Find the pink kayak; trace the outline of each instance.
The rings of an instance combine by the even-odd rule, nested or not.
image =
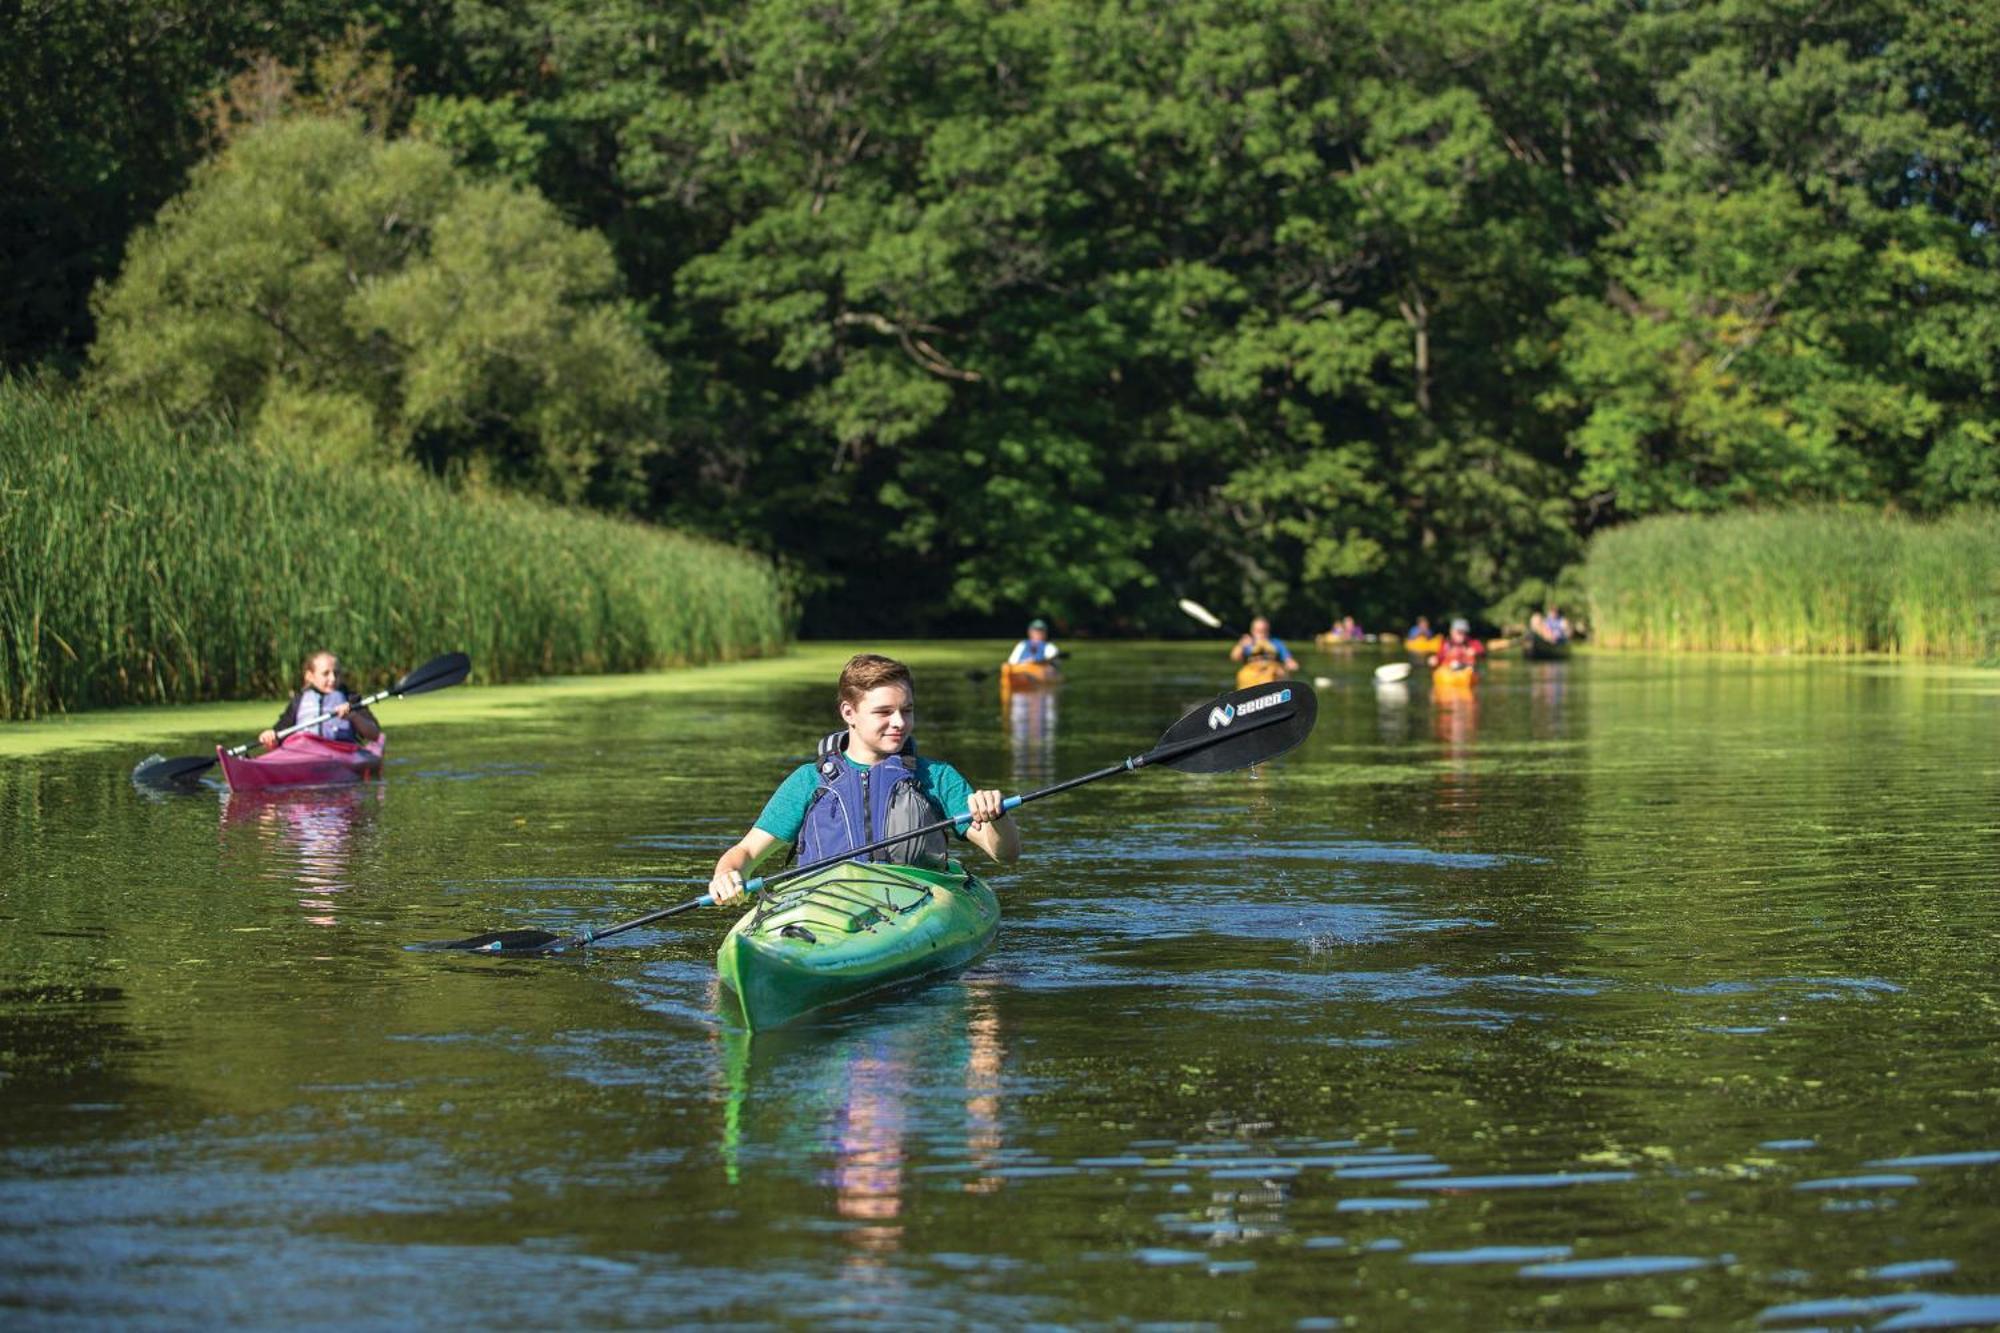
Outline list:
[[[379,737],[364,744],[323,739],[303,732],[284,739],[278,748],[258,757],[233,757],[220,747],[216,751],[228,784],[234,792],[286,787],[351,784],[380,773],[386,737]]]

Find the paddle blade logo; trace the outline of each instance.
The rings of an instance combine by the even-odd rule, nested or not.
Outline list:
[[[1208,728],[1213,730],[1230,725],[1234,718],[1236,711],[1233,704],[1225,704],[1211,709],[1208,718]]]

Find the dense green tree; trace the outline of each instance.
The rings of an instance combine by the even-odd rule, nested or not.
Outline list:
[[[115,272],[128,236],[186,184],[187,173],[214,145],[210,114],[216,93],[241,71],[246,54],[296,64],[355,23],[397,38],[397,64],[422,60],[438,17],[424,0],[356,3],[351,0],[242,0],[220,5],[201,0],[11,0],[0,7],[0,363],[17,367],[43,360],[66,364],[79,360],[92,337],[88,303],[93,287]]]
[[[2000,494],[2000,411],[1992,399],[2000,348],[2000,241],[1991,224],[1996,143],[1989,104],[1983,141],[1970,123],[1935,123],[1921,105],[1938,50],[1925,22],[1905,30],[1887,5],[1828,10],[1770,0],[1744,0],[1697,14],[1673,38],[1680,65],[1662,84],[1661,149],[1655,169],[1605,197],[1612,226],[1599,250],[1604,289],[1566,302],[1562,381],[1543,401],[1577,412],[1578,492],[1615,516],[1788,500],[1902,498],[1922,505]],[[1993,48],[2000,22],[1965,11],[1950,25]]]
[[[382,124],[453,154],[463,201],[542,198],[570,224],[605,239],[666,371],[613,357],[563,365],[558,349],[585,326],[525,335],[477,377],[455,379],[480,332],[434,315],[449,284],[526,301],[556,274],[576,292],[618,290],[599,264],[549,266],[542,206],[463,228],[368,302],[316,287],[298,299],[338,312],[337,358],[232,350],[185,402],[253,413],[265,433],[327,440],[374,434],[437,458],[489,455],[508,473],[761,545],[800,575],[814,628],[986,626],[1036,608],[1105,627],[1169,626],[1181,592],[1233,610],[1278,609],[1299,629],[1338,608],[1375,622],[1411,610],[1512,606],[1571,564],[1595,527],[1654,512],[1839,499],[1926,509],[1999,495],[2000,12],[1970,0],[1450,0],[1333,6],[1294,0],[1196,0],[1164,10],[1080,0],[725,0],[380,0],[353,12],[313,0],[267,0],[230,28],[135,47],[117,85],[213,101],[259,52],[307,73],[287,108],[355,106],[385,83],[321,70],[355,19],[410,99]],[[116,120],[44,151],[79,177],[165,180],[189,161],[188,134],[147,156],[121,148]],[[549,419],[547,389],[582,377],[611,424]],[[84,4],[67,50],[97,27],[191,13],[155,3],[124,17]],[[665,394],[672,448],[637,448],[656,394]],[[80,243],[62,258],[102,275],[106,253]],[[197,327],[188,338],[231,349],[249,333]],[[273,231],[262,244],[298,259],[301,236]]]
[[[325,449],[329,432],[361,443],[376,439],[440,467],[470,463],[562,498],[631,502],[640,464],[656,445],[665,370],[645,341],[636,312],[620,297],[616,263],[603,239],[569,225],[533,190],[471,178],[439,148],[416,140],[385,142],[346,118],[296,117],[249,130],[211,164],[132,244],[123,272],[98,303],[99,340],[93,350],[92,385],[102,397],[188,415],[223,410],[253,424],[253,437],[292,438]]]

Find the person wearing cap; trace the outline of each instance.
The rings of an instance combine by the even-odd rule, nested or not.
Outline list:
[[[1485,651],[1484,643],[1470,636],[1470,624],[1465,618],[1456,618],[1451,621],[1448,634],[1436,653],[1429,657],[1429,664],[1435,668],[1449,668],[1455,670],[1471,670],[1476,668]]]
[[[1049,640],[1049,625],[1044,619],[1036,618],[1030,622],[1027,628],[1027,637],[1017,643],[1006,660],[1009,665],[1018,665],[1030,663],[1054,663],[1060,653],[1058,647]]]

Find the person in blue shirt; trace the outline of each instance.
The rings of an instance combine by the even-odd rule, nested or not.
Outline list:
[[[970,814],[969,825],[957,834],[1002,864],[1012,865],[1022,853],[1018,825],[1004,809],[1000,790],[978,790],[951,764],[917,755],[911,738],[916,722],[913,678],[907,665],[879,654],[858,654],[845,665],[838,684],[837,708],[847,730],[827,736],[818,759],[801,765],[775,791],[745,837],[718,857],[708,890],[717,906],[737,899],[743,893],[744,873],[766,858],[796,846],[811,859],[838,855],[848,846],[863,846],[879,837],[951,816]],[[870,814],[859,820],[828,814],[857,806]],[[901,846],[873,854],[876,860],[896,860]],[[881,818],[873,817],[877,805],[884,807]]]
[[[1285,641],[1272,635],[1269,618],[1260,615],[1253,619],[1249,632],[1242,636],[1230,653],[1231,660],[1241,663],[1260,658],[1268,658],[1278,661],[1287,672],[1298,670],[1299,664],[1290,652]]]
[[[1534,613],[1530,619],[1530,629],[1538,637],[1549,644],[1564,644],[1570,637],[1570,629],[1558,606],[1550,603],[1545,612]]]
[[[1044,619],[1036,618],[1030,622],[1027,628],[1027,637],[1017,642],[1006,661],[1011,665],[1030,663],[1054,663],[1061,651],[1049,638],[1049,625]]]

